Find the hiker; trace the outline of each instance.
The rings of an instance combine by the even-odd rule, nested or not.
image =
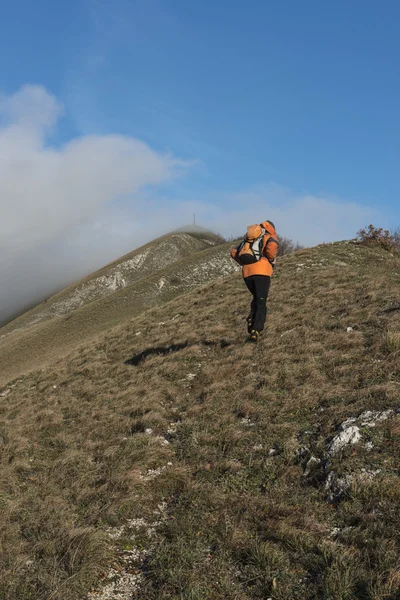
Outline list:
[[[241,243],[231,251],[231,257],[241,266],[244,280],[253,297],[250,313],[247,319],[248,331],[251,341],[257,342],[260,334],[263,331],[267,313],[267,308],[266,304],[271,280],[279,245],[274,224],[270,221],[266,221],[258,225],[252,225],[247,228],[247,233]]]

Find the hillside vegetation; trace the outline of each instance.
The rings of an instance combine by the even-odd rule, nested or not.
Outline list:
[[[400,600],[400,477],[399,466],[400,438],[400,258],[384,250],[343,242],[302,250],[280,259],[271,289],[267,330],[257,347],[246,343],[245,322],[250,298],[238,272],[231,274],[138,315],[41,369],[6,385],[0,391],[2,458],[0,598],[47,600],[228,600],[320,600]]]

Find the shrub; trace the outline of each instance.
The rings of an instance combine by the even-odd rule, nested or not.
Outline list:
[[[297,242],[295,242],[289,238],[280,236],[279,239],[279,249],[278,256],[282,256],[304,248],[305,247],[301,245]]]
[[[400,252],[400,226],[399,226],[391,232],[391,236],[394,242],[394,244],[397,250]]]
[[[391,231],[376,227],[372,223],[369,226],[361,229],[357,232],[357,238],[358,243],[368,246],[379,246],[389,251],[392,251],[399,248],[400,237],[399,230],[394,233],[389,233]]]

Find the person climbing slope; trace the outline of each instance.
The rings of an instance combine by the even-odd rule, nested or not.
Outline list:
[[[258,225],[252,225],[247,228],[247,232],[242,242],[231,251],[231,256],[242,268],[242,274],[245,282],[253,297],[251,304],[250,314],[247,319],[248,329],[251,341],[257,342],[260,334],[264,328],[267,312],[266,304],[279,244],[274,224],[270,221],[266,221]]]

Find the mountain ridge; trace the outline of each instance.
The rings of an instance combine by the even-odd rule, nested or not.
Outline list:
[[[143,277],[143,272],[146,273],[148,269],[159,270],[171,263],[185,257],[187,255],[224,242],[219,236],[206,231],[199,233],[189,233],[183,232],[172,232],[155,239],[112,261],[61,290],[49,298],[18,316],[14,321],[26,317],[28,313],[33,313],[44,304],[50,306],[56,301],[72,292],[94,280],[113,278],[109,271],[115,271],[113,286],[111,281],[104,283],[109,285],[111,292],[126,285],[121,274],[117,269],[121,265],[132,279],[127,283],[131,283],[134,279]],[[155,269],[154,260],[163,261],[163,253],[170,251],[177,255],[171,258],[166,253],[163,263]],[[151,251],[158,252],[148,266],[146,262],[146,255]],[[13,323],[12,321],[0,329],[12,329]],[[178,239],[180,243],[165,244]],[[144,260],[139,260],[144,253]],[[137,271],[137,277],[132,277]],[[78,303],[77,307],[83,305]]]
[[[22,372],[24,368],[32,369],[84,340],[85,335],[92,337],[147,308],[197,286],[209,280],[234,271],[237,267],[229,257],[229,245],[216,235],[205,232],[198,233],[174,232],[155,240],[112,262],[72,285],[0,329],[0,361],[3,367],[0,377],[0,384]],[[124,276],[120,273],[125,265]],[[111,281],[117,285],[107,285]],[[19,357],[17,364],[14,356]]]

